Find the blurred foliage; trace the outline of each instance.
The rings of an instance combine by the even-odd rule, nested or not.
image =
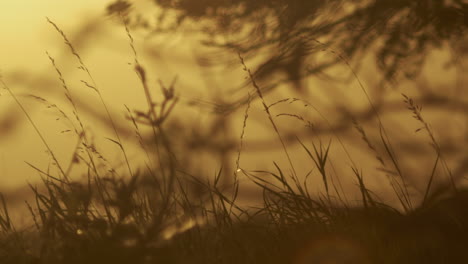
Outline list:
[[[273,51],[265,61],[263,72],[265,77],[279,70],[287,74],[290,80],[296,80],[302,76],[315,73],[346,58],[358,60],[371,50],[375,53],[378,65],[386,80],[394,79],[402,72],[407,79],[417,76],[430,50],[447,44],[452,51],[454,62],[461,56],[466,55],[467,51],[462,44],[468,24],[466,17],[468,5],[464,0],[443,1],[437,0],[422,0],[418,1],[404,0],[330,0],[326,1],[310,0],[259,0],[255,1],[243,0],[153,0],[153,3],[162,9],[155,21],[144,19],[140,11],[130,12],[134,26],[148,28],[154,33],[190,28],[205,35],[204,44],[232,49],[237,52],[255,55],[265,47],[271,47]],[[324,62],[311,66],[305,61],[317,61],[317,52],[331,46],[342,57],[332,61]],[[131,1],[118,0],[108,7],[108,13],[116,13],[131,10]]]

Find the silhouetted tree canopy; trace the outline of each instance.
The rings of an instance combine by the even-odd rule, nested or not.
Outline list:
[[[468,4],[463,0],[302,0],[153,0],[154,4],[164,9],[153,23],[143,19],[137,14],[130,12],[134,26],[144,26],[155,32],[165,32],[189,27],[205,34],[204,44],[228,48],[250,56],[257,55],[265,46],[274,50],[256,74],[266,76],[277,71],[281,71],[287,74],[290,80],[296,80],[306,75],[319,72],[323,69],[345,59],[355,61],[371,50],[376,53],[377,63],[387,80],[391,79],[399,72],[403,72],[406,77],[413,77],[418,74],[429,50],[447,44],[453,50],[454,58],[466,55],[467,49],[462,46],[466,37]],[[320,61],[311,59],[324,49],[337,51],[335,60],[311,64],[305,61]],[[131,9],[131,1],[119,0],[109,7],[110,13]]]

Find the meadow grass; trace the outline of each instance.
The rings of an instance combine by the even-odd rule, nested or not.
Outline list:
[[[307,144],[296,138],[320,176],[325,192],[314,193],[309,190],[309,174],[299,175],[295,168],[274,116],[269,109],[285,100],[268,105],[260,87],[239,53],[240,62],[248,76],[283,149],[289,167],[287,171],[275,162],[273,171],[247,171],[240,164],[250,107],[256,98],[249,94],[245,110],[233,180],[228,187],[222,178],[231,173],[219,169],[215,175],[204,180],[185,171],[174,153],[170,133],[166,127],[169,117],[178,101],[174,83],[167,87],[160,83],[163,99],[159,103],[154,101],[144,67],[139,61],[130,30],[122,17],[135,59],[134,66],[147,100],[147,112],[133,111],[127,107],[128,116],[148,160],[147,167],[136,169],[131,167],[127,153],[104,99],[89,70],[62,30],[53,21],[48,20],[62,37],[90,81],[82,80],[83,84],[97,93],[113,128],[115,139],[109,138],[123,153],[128,175],[119,175],[114,168],[103,170],[98,164],[108,162],[89,137],[70,89],[53,57],[47,54],[61,82],[68,100],[73,109],[74,122],[79,123],[73,130],[78,141],[68,166],[59,163],[53,151],[18,97],[2,79],[2,84],[22,110],[47,149],[58,173],[32,166],[42,177],[41,186],[29,185],[34,199],[26,202],[32,226],[17,226],[12,222],[5,198],[0,193],[0,263],[298,263],[467,263],[465,250],[468,246],[468,192],[453,181],[449,167],[433,132],[421,113],[421,109],[408,95],[403,95],[404,102],[429,137],[436,158],[421,203],[415,205],[384,126],[377,112],[379,135],[385,153],[380,153],[357,120],[353,120],[355,129],[384,170],[397,172],[386,174],[403,211],[385,203],[366,186],[365,176],[348,153],[361,198],[358,205],[346,201],[340,188],[330,175],[330,148],[332,141]],[[260,207],[242,207],[238,201],[240,184],[239,175],[245,176],[261,189],[263,201]],[[444,188],[433,189],[436,169],[441,163],[451,183]],[[76,164],[85,164],[87,171],[83,181],[74,180],[70,175]],[[145,143],[139,130],[144,125],[152,130],[152,144]],[[377,113],[360,80],[360,86],[374,109]],[[288,115],[293,118],[307,122],[302,116]],[[342,148],[346,149],[339,137],[335,135]],[[384,155],[390,162],[384,161]]]

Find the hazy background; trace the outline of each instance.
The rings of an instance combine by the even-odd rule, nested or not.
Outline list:
[[[46,17],[56,20],[67,30],[72,34],[85,23],[95,24],[97,28],[110,27],[110,21],[103,16],[103,10],[109,1],[87,1],[75,2],[53,1],[34,1],[4,1],[0,3],[1,20],[0,33],[2,37],[2,46],[0,53],[0,68],[5,79],[16,93],[33,93],[55,100],[64,93],[57,89],[60,83],[50,82],[54,72],[45,53],[46,49],[54,56],[60,56],[66,52],[62,42],[46,21]],[[41,144],[30,127],[24,120],[24,116],[2,89],[1,106],[0,110],[4,127],[9,128],[1,134],[0,167],[2,189],[18,187],[24,184],[26,179],[33,180],[35,177],[24,161],[38,162],[43,164],[47,159]],[[46,111],[33,100],[23,99],[25,104],[32,113],[33,117],[40,125],[51,140],[57,137],[57,132],[60,128],[56,124],[52,115]],[[60,64],[70,67],[63,59]],[[111,56],[103,54],[102,58]]]
[[[61,85],[45,51],[55,58],[57,63],[78,102],[78,107],[86,125],[95,136],[96,144],[112,165],[122,161],[122,155],[116,146],[104,138],[113,137],[97,95],[79,82],[87,77],[77,70],[78,64],[61,37],[45,19],[50,18],[65,32],[91,71],[123,134],[132,165],[136,167],[144,165],[144,158],[136,141],[131,123],[124,118],[126,105],[131,109],[145,110],[146,106],[143,91],[131,64],[134,59],[124,27],[118,17],[107,15],[105,10],[110,1],[17,0],[0,2],[0,68],[5,81],[20,98],[63,163],[69,163],[76,140],[72,134],[61,132],[71,128],[62,120],[57,120],[58,114],[44,104],[28,95],[40,96],[70,112]],[[223,113],[223,104],[246,96],[248,89],[236,89],[244,83],[246,74],[240,66],[203,68],[202,56],[215,52],[213,48],[208,48],[195,41],[196,36],[182,31],[170,35],[158,34],[149,36],[144,30],[131,28],[140,60],[145,66],[157,98],[159,90],[157,79],[168,85],[177,75],[176,89],[181,98],[174,114],[173,126],[182,143],[190,139],[204,146],[190,150],[181,143],[180,155],[200,153],[188,157],[187,164],[208,175],[213,175],[223,165],[228,174],[232,174],[245,108],[245,104],[227,113]],[[466,174],[467,113],[466,79],[458,69],[445,67],[451,53],[445,45],[430,53],[421,75],[413,79],[403,79],[396,83],[385,83],[386,88],[370,95],[374,98],[383,97],[388,104],[383,118],[410,182],[417,186],[423,184],[430,173],[429,169],[435,158],[425,133],[413,133],[420,126],[406,109],[400,93],[416,97],[424,92],[442,96],[448,100],[423,105],[423,113],[434,130],[447,156],[448,163],[465,178]],[[0,91],[0,191],[21,190],[26,182],[36,182],[41,178],[25,161],[46,170],[50,159],[37,135],[6,91]],[[345,117],[339,106],[346,106],[356,110],[367,108],[368,104],[355,78],[337,82],[311,76],[305,81],[308,92],[299,92],[284,84],[265,98],[270,103],[285,98],[300,98],[310,102],[333,124],[339,124]],[[287,168],[284,156],[259,102],[254,100],[246,133],[245,150],[242,155],[242,167],[249,170],[270,169],[274,160]],[[385,193],[390,191],[374,157],[351,125],[351,129],[337,130],[355,161],[363,170],[370,187]],[[369,90],[382,85],[380,74],[371,57],[364,58],[358,74],[360,80]],[[294,132],[306,142],[318,139],[304,129],[304,123],[292,118],[278,117],[282,133]],[[320,116],[302,103],[287,103],[279,106],[276,113],[290,113],[324,124]],[[333,168],[337,175],[350,174],[350,163],[337,141],[333,139]],[[311,169],[312,163],[292,137],[290,148],[295,163],[303,174]],[[378,146],[379,138],[375,120],[362,124],[369,129],[369,135]],[[327,70],[331,76],[349,75],[350,69],[344,64]],[[158,12],[152,4],[141,1],[133,8]],[[215,147],[227,142],[236,146],[227,153]],[[345,189],[355,189],[354,178],[343,178]],[[325,131],[322,139],[327,143],[332,134]],[[255,68],[256,60],[248,60],[249,67]],[[236,60],[236,54],[228,54],[229,59]]]

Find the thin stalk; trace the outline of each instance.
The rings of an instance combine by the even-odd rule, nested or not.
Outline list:
[[[62,174],[64,178],[68,178],[65,172],[59,162],[51,148],[31,117],[27,111],[19,100],[9,87],[3,80],[4,79],[0,79],[1,84],[2,84],[12,97],[25,115],[42,142],[50,154],[53,160],[56,164],[61,174]]]
[[[260,88],[256,82],[253,75],[246,65],[243,58],[239,52],[238,54],[239,58],[245,72],[246,71],[248,75],[248,76],[251,80],[254,87],[257,93],[260,98],[265,111],[266,111],[269,120],[278,137],[290,165],[293,173],[295,175],[297,175],[293,164],[289,154],[286,147],[284,140],[282,138],[278,128],[276,124],[273,119],[272,115],[269,109],[263,96],[263,94]]]

